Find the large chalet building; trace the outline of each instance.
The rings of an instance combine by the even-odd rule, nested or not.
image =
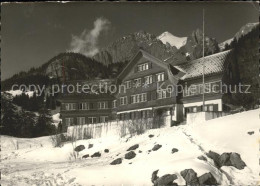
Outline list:
[[[220,91],[220,86],[213,86],[211,85],[232,84],[236,84],[238,79],[237,71],[237,66],[232,54],[231,50],[222,52],[198,59],[182,65],[174,66],[158,59],[141,49],[122,71],[116,79],[85,81],[80,81],[81,85],[87,84],[96,85],[94,84],[112,85],[118,89],[114,92],[110,91],[81,93],[81,92],[64,94],[61,98],[61,114],[63,130],[66,131],[67,126],[76,125],[102,123],[117,120],[132,120],[146,118],[162,118],[165,116],[170,116],[171,120],[179,122],[185,120],[187,113],[202,111],[202,85],[203,61],[204,59],[205,89],[205,111],[212,112],[221,112],[227,110],[225,103],[233,95],[229,92],[224,93]],[[193,91],[189,88],[193,85]],[[181,92],[180,87],[184,87]]]
[[[202,96],[203,90],[203,62],[204,64],[204,68],[205,96],[205,106],[204,111],[215,112],[223,112],[229,111],[229,107],[227,105],[231,100],[233,95],[231,93],[235,85],[239,84],[239,71],[232,50],[225,51],[215,54],[194,60],[188,63],[174,67],[186,73],[179,82],[184,88],[183,93],[179,95],[179,103],[183,105],[183,114],[185,119],[186,114],[192,112],[198,112],[203,111],[203,100]]]

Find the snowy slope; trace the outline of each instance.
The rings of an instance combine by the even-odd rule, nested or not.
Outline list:
[[[166,32],[163,33],[156,38],[160,40],[165,44],[168,43],[172,46],[176,46],[177,50],[178,49],[184,45],[186,44],[187,38],[188,37],[177,37],[172,34],[171,33],[166,31]]]
[[[129,139],[124,138],[120,139],[116,138],[96,139],[77,141],[77,145],[83,145],[87,148],[79,153],[79,158],[86,154],[91,155],[96,152],[101,152],[101,158],[92,158],[72,160],[71,152],[73,148],[71,143],[67,143],[61,148],[53,148],[48,137],[44,137],[32,139],[20,139],[20,144],[23,148],[16,150],[10,147],[10,141],[19,139],[10,137],[2,137],[1,167],[2,173],[2,183],[16,185],[78,185],[151,185],[151,176],[153,171],[159,169],[158,177],[167,174],[175,174],[179,177],[175,182],[183,186],[185,182],[179,171],[190,168],[194,169],[199,176],[210,171],[218,182],[224,185],[255,185],[259,179],[258,175],[259,171],[258,161],[259,153],[259,120],[260,109],[223,117],[198,124],[177,126],[177,127],[157,129],[151,130],[142,135],[136,136]],[[204,154],[210,150],[220,153],[227,152],[238,152],[247,165],[243,170],[225,166],[218,170],[208,157],[206,161],[202,161],[196,158]],[[131,160],[124,159],[124,155],[128,152],[126,150],[134,144],[139,144],[139,148],[135,150],[136,157]],[[122,158],[122,164],[118,165],[109,165],[115,158]],[[163,145],[159,150],[148,152],[153,148],[155,144]],[[179,151],[173,154],[171,152],[172,148],[177,148]],[[94,144],[93,148],[87,149],[89,144]],[[104,153],[104,149],[109,149],[109,153]],[[153,133],[154,137],[150,138],[149,135]],[[249,131],[255,134],[249,135]],[[25,143],[30,145],[21,145]]]

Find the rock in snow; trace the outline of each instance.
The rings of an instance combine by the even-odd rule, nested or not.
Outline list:
[[[244,161],[243,161],[238,153],[233,153],[235,152],[229,153],[224,153],[220,156],[219,154],[212,151],[209,151],[209,153],[207,153],[207,156],[212,159],[217,167],[219,168],[223,166],[232,166],[240,170],[244,168],[246,165]]]
[[[152,173],[152,178],[151,179],[152,183],[156,183],[155,182],[159,177],[157,175],[159,170],[157,170]]]
[[[221,166],[233,166],[240,170],[244,168],[246,165],[244,161],[243,161],[238,153],[223,153],[220,157],[220,162]]]
[[[203,161],[207,161],[206,157],[202,155],[196,158],[198,158],[198,159]]]
[[[154,151],[156,151],[162,147],[162,145],[158,144],[157,144],[151,149]]]
[[[101,153],[100,152],[96,152],[92,155],[91,154],[92,159],[94,157],[101,157]]]
[[[167,175],[163,175],[163,176],[158,178],[154,183],[154,186],[161,186],[174,185],[173,181],[177,179],[177,176],[174,174],[165,174]]]
[[[210,153],[205,154],[214,161],[215,165],[219,168],[221,167],[221,165],[219,161],[220,161],[220,155],[218,153],[211,151],[208,152]]]
[[[105,149],[104,152],[107,153],[109,152],[109,149]]]
[[[85,149],[85,146],[83,145],[78,145],[80,146],[75,147],[74,151],[79,152]]]
[[[173,148],[172,151],[172,153],[178,152],[178,149],[177,148]]]
[[[151,134],[147,137],[151,138],[154,137],[154,136],[155,135]]]
[[[183,177],[186,182],[186,185],[199,185],[199,181],[197,177],[197,173],[192,169],[186,169],[182,171],[180,172],[182,173],[180,173],[182,177]]]
[[[118,158],[116,159],[109,164],[114,165],[115,165],[123,163],[122,162],[122,158]]]
[[[88,158],[89,156],[89,154],[85,154],[87,155],[82,156],[82,158]]]
[[[139,148],[139,144],[136,144],[127,149],[127,151],[137,150],[135,149]]]
[[[199,184],[202,185],[216,185],[218,184],[214,176],[209,172],[210,173],[206,173],[200,176],[199,179]]]
[[[125,159],[133,159],[136,155],[134,151],[131,151],[125,154]]]

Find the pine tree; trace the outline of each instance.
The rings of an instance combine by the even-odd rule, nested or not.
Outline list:
[[[21,127],[20,125],[20,132],[19,136],[21,137],[25,137],[29,138],[34,136],[33,131],[34,133],[35,121],[36,115],[34,113],[26,111],[23,108],[19,114]]]
[[[35,135],[38,136],[43,136],[55,134],[56,130],[55,126],[51,124],[53,123],[51,115],[49,111],[45,108],[40,110],[36,126],[35,127]]]
[[[12,104],[10,100],[4,99],[2,97],[1,108],[1,134],[7,135],[16,136],[19,134],[20,128],[19,123],[19,119],[20,119],[17,113],[17,108]]]

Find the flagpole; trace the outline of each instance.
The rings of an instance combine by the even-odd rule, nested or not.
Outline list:
[[[204,26],[205,28],[204,17],[204,7],[203,9],[203,107],[202,111],[205,112],[205,74],[204,76],[205,72],[205,63],[204,65],[205,61],[204,58],[204,54],[205,50],[204,52],[205,48],[204,50],[205,41],[204,36],[205,38],[205,30]]]

